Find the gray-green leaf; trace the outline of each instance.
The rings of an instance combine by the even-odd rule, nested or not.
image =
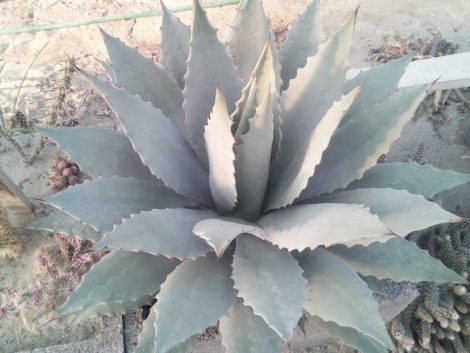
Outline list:
[[[268,89],[261,104],[257,109],[255,115],[249,122],[250,127],[248,132],[240,137],[240,143],[235,146],[235,164],[238,199],[237,211],[245,218],[251,220],[257,219],[261,211],[269,177],[269,170],[274,127],[271,100],[271,93]]]
[[[152,60],[143,56],[134,48],[127,47],[120,40],[109,35],[103,31],[101,32],[110,58],[116,85],[125,87],[131,94],[138,95],[146,102],[150,102],[168,118],[183,132],[185,131],[184,122],[184,112],[182,108],[183,100],[182,92],[176,81],[169,77],[168,73]]]
[[[138,337],[138,344],[135,353],[155,353],[155,326],[156,314],[155,310],[156,304],[152,308],[148,317],[143,323],[143,327]],[[177,345],[168,351],[167,353],[186,353],[188,348],[193,342],[196,337],[196,334],[185,341]]]
[[[382,188],[405,189],[411,193],[423,195],[427,199],[442,191],[466,182],[470,181],[470,174],[459,173],[451,170],[443,170],[435,168],[430,165],[422,165],[415,163],[398,163],[381,163],[366,171],[362,178],[354,181],[347,186],[349,190],[361,188]]]
[[[450,269],[443,265],[441,261],[430,256],[428,252],[420,248],[414,243],[403,239],[399,237],[395,237],[384,243],[374,243],[368,246],[357,245],[350,248],[341,245],[337,245],[327,249],[344,260],[359,273],[364,276],[372,276],[382,279],[391,279],[395,281],[408,281],[417,282],[424,281],[445,283],[446,282],[466,283],[466,280]]]
[[[207,165],[207,158],[204,141],[203,130],[215,101],[215,91],[218,84],[226,100],[229,113],[234,111],[236,102],[240,96],[242,85],[232,58],[228,53],[225,46],[219,41],[216,31],[209,22],[205,13],[198,0],[194,0],[194,15],[191,38],[190,51],[185,79],[185,86],[183,91],[184,99],[185,123],[194,148],[201,161]]]
[[[436,224],[462,220],[459,217],[444,210],[435,203],[426,200],[420,195],[411,194],[405,190],[396,190],[388,188],[371,188],[369,189],[359,189],[341,192],[330,195],[325,195],[311,202],[330,202],[339,203],[362,204],[370,208],[371,212],[376,214],[386,226],[396,234],[401,236],[405,236],[411,232],[429,227]]]
[[[390,146],[400,135],[403,128],[411,119],[416,109],[425,96],[425,86],[401,91],[381,103],[362,113],[339,129],[332,138],[329,146],[323,155],[322,160],[316,169],[315,174],[309,181],[307,188],[302,193],[300,199],[304,200],[311,197],[346,187],[351,182],[362,177],[366,170],[374,166],[380,155],[388,152]]]
[[[239,295],[244,301],[245,305],[250,306],[255,314],[261,316],[268,325],[281,337],[285,340],[289,340],[293,334],[293,330],[302,315],[302,308],[305,303],[305,281],[302,275],[302,271],[297,262],[287,250],[281,250],[255,237],[245,235],[237,238],[235,254],[233,262],[233,278],[235,282],[235,288],[239,290]]]
[[[308,281],[307,286],[308,290],[307,301],[305,308],[311,315],[315,315],[326,321],[331,321],[341,326],[354,328],[359,332],[376,340],[389,348],[393,348],[394,346],[386,330],[378,308],[378,304],[374,299],[371,291],[366,284],[346,262],[325,250],[318,248],[311,252],[302,254],[301,265],[304,270],[304,276]]]
[[[270,38],[269,22],[264,12],[261,0],[241,0],[238,7],[235,19],[229,30],[226,39],[230,53],[234,58],[234,63],[239,69],[239,75],[245,83],[249,80],[251,74],[258,60],[262,53],[263,49]]]
[[[208,174],[194,154],[191,148],[179,130],[163,115],[161,111],[148,102],[144,102],[139,96],[132,95],[123,88],[116,88],[110,84],[95,77],[90,76],[83,73],[85,77],[90,83],[108,102],[121,122],[136,151],[155,176],[177,192],[201,202],[209,206],[213,204],[210,191]]]
[[[169,273],[173,271],[179,262],[162,256],[155,256],[143,253],[137,253],[120,251],[116,251],[105,256],[101,261],[94,265],[88,273],[84,275],[78,288],[68,297],[66,302],[59,310],[59,315],[66,315],[84,310],[92,306],[117,304],[126,302],[137,301],[144,297],[151,297],[159,290],[161,285],[165,280]],[[124,278],[132,278],[132,285],[122,279]]]
[[[280,48],[279,55],[281,66],[282,90],[287,90],[290,80],[296,77],[298,69],[305,67],[308,57],[314,56],[318,52],[318,47],[325,39],[325,35],[323,31],[321,20],[319,2],[318,0],[314,0],[298,18],[296,23],[288,32],[286,39],[281,43]]]
[[[249,352],[264,353],[273,353],[280,352],[280,338],[264,321],[261,317],[254,315],[250,307],[243,305],[242,300],[237,299],[230,309],[228,315],[224,317],[220,320],[220,331],[222,335],[222,344],[224,345],[226,353],[245,353]]]
[[[155,296],[151,295],[145,295],[137,300],[121,301],[102,303],[93,304],[89,306],[78,312],[73,313],[73,322],[77,323],[89,318],[93,317],[102,316],[110,316],[117,313],[126,314],[133,310],[137,310],[144,305],[150,305]]]
[[[113,177],[101,177],[94,180],[85,182],[46,198],[46,202],[63,211],[84,223],[92,226],[99,231],[111,230],[113,225],[121,223],[123,218],[136,213],[157,208],[174,208],[195,205],[192,201],[176,193],[157,184],[131,178]]]
[[[27,226],[30,229],[41,230],[51,232],[57,232],[69,236],[78,238],[82,240],[88,240],[96,242],[101,238],[101,235],[92,227],[86,224],[81,223],[71,216],[64,212],[57,210],[46,216],[34,221]]]
[[[345,84],[345,92],[349,91],[354,87],[361,85],[361,92],[347,113],[340,125],[341,127],[350,120],[361,115],[362,112],[370,108],[374,105],[382,102],[396,91],[398,83],[405,72],[406,68],[413,58],[413,53],[405,56],[374,67],[369,70],[361,72],[354,78]]]
[[[306,248],[313,249],[321,245],[327,246],[340,243],[346,243],[360,239],[373,238],[391,233],[376,216],[370,213],[368,209],[358,205],[323,203],[314,205],[300,205],[272,212],[260,218],[258,223],[268,235],[269,241],[278,246],[290,250],[302,250]]]
[[[233,149],[235,141],[231,131],[232,122],[228,113],[225,99],[217,86],[214,106],[211,114],[204,131],[204,135],[206,150],[209,162],[209,178],[212,197],[220,214],[228,214],[234,209],[237,199],[237,194],[235,176],[235,168],[234,163],[235,157]]]
[[[371,338],[360,333],[356,330],[350,327],[346,327],[340,326],[335,323],[330,321],[326,322],[317,316],[313,316],[308,320],[312,320],[317,326],[326,331],[331,335],[335,337],[340,339],[344,344],[354,348],[358,350],[363,353],[386,353],[389,351],[384,346],[374,339]]]
[[[266,235],[263,229],[262,229],[255,224],[238,218],[221,217],[217,218],[213,218],[202,220],[195,225],[193,229],[193,233],[202,239],[213,248],[218,256],[222,256],[224,252],[233,240],[240,235],[246,233],[259,237],[261,239],[266,239]]]
[[[162,16],[161,34],[160,53],[161,51],[160,62],[162,65],[168,72],[172,78],[176,80],[181,88],[184,86],[184,76],[186,72],[186,61],[189,55],[190,41],[191,32],[190,27],[182,23],[179,18],[173,15],[161,0]]]
[[[276,54],[276,49],[271,42],[266,42],[264,49],[254,69],[250,80],[243,90],[242,96],[238,102],[235,112],[232,115],[232,119],[239,124],[236,129],[235,138],[238,143],[241,136],[246,134],[249,130],[249,121],[256,115],[256,110],[261,104],[265,96],[266,92],[271,91],[271,101],[273,117],[273,137],[271,159],[276,159],[279,151],[282,136],[281,125],[281,109],[279,103],[279,93],[278,86],[280,86],[280,69]]]
[[[308,58],[305,67],[299,69],[295,78],[290,81],[289,87],[281,96],[283,135],[278,161],[276,165],[277,170],[282,171],[298,150],[301,144],[311,132],[333,103],[341,98],[348,68],[348,58],[351,46],[352,34],[356,15],[349,18],[345,24],[324,43],[319,46],[318,52],[315,56]]]
[[[155,328],[155,339],[156,345],[154,353],[166,353],[169,349],[186,340],[195,334],[204,331],[208,326],[215,325],[220,318],[225,315],[236,297],[236,292],[233,287],[233,282],[230,277],[231,269],[228,259],[219,259],[211,252],[205,257],[200,257],[195,260],[187,259],[175,269],[162,286],[160,292],[157,296]]]
[[[144,166],[139,156],[135,151],[129,139],[124,135],[112,130],[94,127],[85,127],[80,126],[72,128],[61,127],[55,128],[43,128],[39,129],[43,134],[53,141],[75,162],[79,165],[81,170],[94,178],[101,176],[111,176],[132,177],[138,179],[149,180],[155,180],[148,168]]]
[[[307,186],[309,180],[314,174],[315,168],[320,162],[324,151],[327,147],[332,136],[348,108],[353,102],[359,91],[358,89],[352,91],[337,102],[336,101],[316,126],[312,132],[306,139],[298,151],[288,164],[286,168],[280,175],[277,183],[268,192],[266,205],[265,209],[266,211],[287,206],[294,202],[294,201]]]
[[[141,252],[145,252],[156,255],[163,255],[167,257],[180,259],[191,258],[195,258],[207,254],[211,249],[206,243],[192,234],[192,229],[194,225],[202,220],[216,216],[216,214],[210,211],[183,209],[156,209],[154,210],[133,215],[104,236],[104,238],[96,244],[95,249],[100,250],[123,250]]]

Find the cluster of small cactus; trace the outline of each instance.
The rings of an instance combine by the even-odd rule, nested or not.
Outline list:
[[[470,349],[470,286],[462,284],[447,284],[439,285],[434,283],[424,282],[418,285],[420,296],[398,316],[392,321],[390,329],[392,336],[396,341],[401,351],[417,353],[427,352],[442,353],[468,353]],[[446,224],[430,228],[424,232],[418,232],[410,235],[410,239],[416,241],[421,248],[428,250],[431,255],[441,260],[446,266],[455,271],[465,278],[469,278],[470,264],[470,224],[465,222]]]
[[[78,183],[80,176],[80,170],[78,165],[64,158],[56,158],[49,174],[49,181],[53,187],[53,189],[58,191],[63,190],[70,186]]]

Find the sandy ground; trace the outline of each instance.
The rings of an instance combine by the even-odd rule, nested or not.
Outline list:
[[[104,75],[93,58],[106,59],[97,24],[84,27],[54,31],[0,36],[0,58],[7,61],[0,88],[0,106],[8,115],[21,80],[30,62],[47,41],[47,46],[32,66],[19,97],[18,106],[34,124],[45,124],[51,120],[61,88],[66,87],[66,94],[61,103],[60,112],[54,123],[69,125],[75,124],[114,127],[116,122],[108,107],[73,73],[67,76],[70,81],[64,82],[65,57],[73,57],[79,66],[99,75]],[[36,347],[86,339],[99,330],[102,323],[98,318],[79,327],[54,321],[42,326],[54,317],[54,309],[61,305],[67,293],[56,295],[42,305],[34,305],[34,298],[39,288],[51,288],[66,272],[70,264],[64,261],[57,249],[55,239],[44,234],[26,233],[30,240],[23,256],[15,261],[0,260],[0,289],[9,288],[23,295],[22,300],[17,306],[23,309],[0,316],[0,345],[5,353]],[[321,5],[326,33],[331,34],[361,2],[350,63],[354,67],[370,66],[369,51],[393,40],[395,35],[427,39],[438,32],[449,41],[459,44],[461,51],[470,51],[470,0],[443,1],[439,0],[322,0]],[[432,121],[425,115],[414,121],[405,129],[403,138],[393,146],[389,160],[407,160],[413,158],[419,145],[423,142],[425,159],[436,166],[470,172],[470,163],[461,156],[469,154],[470,119],[468,112],[460,113],[453,104],[449,111],[449,120]],[[0,2],[0,29],[62,22],[155,9],[156,0],[9,0]],[[29,197],[40,197],[54,192],[48,182],[48,171],[58,150],[47,142],[43,148],[40,135],[34,134],[15,137],[29,157],[39,152],[31,165],[24,164],[10,143],[0,137],[0,166]],[[105,23],[100,26],[113,35],[136,47],[147,56],[158,57],[159,17],[154,17],[128,21]],[[287,29],[307,4],[308,0],[265,0],[264,5],[274,31],[280,33]],[[233,16],[235,5],[207,10],[210,18],[222,38]],[[41,251],[51,257],[57,268],[58,275],[55,279],[40,271],[35,260]],[[169,7],[185,4],[190,0],[166,0]],[[191,13],[180,14],[184,22],[190,23]],[[220,347],[215,343],[210,352],[220,352]],[[451,193],[446,195],[450,204],[455,198]],[[460,211],[470,215],[470,208]],[[14,300],[5,297],[3,302]]]

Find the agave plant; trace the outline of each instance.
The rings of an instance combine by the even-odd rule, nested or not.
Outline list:
[[[289,341],[298,322],[306,316],[333,335],[364,352],[384,352],[393,346],[365,278],[466,283],[464,279],[403,237],[412,231],[460,219],[429,200],[437,192],[470,180],[470,176],[422,165],[401,163],[375,164],[380,155],[386,153],[425,95],[427,86],[395,91],[411,55],[361,73],[351,81],[346,80],[355,13],[327,41],[322,31],[317,0],[305,10],[277,51],[260,0],[242,0],[224,46],[198,1],[194,0],[193,25],[189,29],[163,6],[161,62],[157,64],[103,32],[111,63],[102,63],[113,83],[82,73],[86,80],[107,100],[119,119],[126,134],[93,127],[42,129],[43,133],[58,144],[92,179],[45,199],[59,211],[34,223],[31,227],[59,231],[95,241],[95,250],[110,252],[87,273],[59,311],[61,315],[74,314],[77,321],[99,314],[124,313],[156,300],[141,332],[137,352],[145,353],[181,352],[207,327],[219,324],[223,344],[229,353],[280,352],[280,343]]]

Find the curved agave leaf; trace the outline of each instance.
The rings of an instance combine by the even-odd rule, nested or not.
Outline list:
[[[362,112],[370,108],[374,105],[382,102],[396,91],[398,84],[406,69],[406,68],[413,58],[413,53],[405,56],[374,67],[369,70],[361,72],[354,78],[345,84],[345,92],[349,92],[352,88],[360,85],[362,87],[361,92],[347,113],[345,117],[341,122],[340,126],[342,126],[352,119],[361,115]]]
[[[224,217],[217,218],[212,218],[203,220],[199,222],[194,226],[193,231],[194,234],[202,239],[215,250],[218,257],[222,256],[226,249],[235,238],[240,235],[246,233],[259,237],[261,239],[266,239],[266,235],[263,229],[262,229],[255,224],[238,218]]]
[[[302,271],[297,262],[286,250],[280,250],[262,240],[249,236],[242,236],[237,238],[236,247],[233,263],[233,278],[235,282],[235,287],[246,305],[251,307],[255,315],[261,316],[268,325],[281,337],[287,341],[292,337],[294,328],[302,315],[302,308],[305,303],[305,281],[302,275]]]
[[[233,149],[235,141],[231,131],[232,122],[228,113],[225,98],[217,87],[214,106],[210,117],[205,128],[204,135],[206,150],[209,162],[209,178],[212,197],[220,214],[228,214],[234,209],[237,199],[237,194],[235,176],[235,168],[234,163],[235,157]]]
[[[156,319],[155,304],[152,308],[148,317],[143,323],[143,327],[138,337],[138,344],[136,348],[135,353],[154,353],[155,349],[155,327],[154,323]],[[192,344],[196,337],[196,335],[191,337],[187,340],[170,349],[167,353],[186,353],[189,346]]]
[[[236,297],[236,292],[233,288],[233,282],[230,277],[231,269],[228,259],[218,260],[214,254],[210,253],[205,257],[200,257],[195,260],[187,259],[175,269],[162,286],[161,291],[157,296],[155,328],[155,340],[156,344],[154,353],[166,353],[171,348],[197,333],[201,333],[206,328],[217,323],[220,318],[225,315]],[[175,316],[175,309],[179,311]]]
[[[256,111],[255,99],[257,92],[257,79],[255,75],[245,87],[242,92],[242,96],[238,102],[237,102],[235,111],[232,113],[231,118],[234,122],[234,124],[232,128],[236,141],[239,141],[239,137],[247,133],[249,129],[249,120],[252,119]]]
[[[322,203],[314,205],[300,205],[269,213],[259,219],[258,223],[268,235],[269,241],[281,248],[285,248],[291,251],[309,248],[313,249],[321,245],[329,246],[329,245],[341,243],[389,234],[391,233],[381,222],[377,216],[370,213],[368,209],[358,205]]]
[[[470,182],[470,174],[459,173],[451,170],[443,170],[435,168],[430,165],[422,165],[415,163],[399,163],[381,163],[366,171],[361,179],[354,181],[347,186],[348,190],[363,188],[383,188],[404,189],[415,194],[420,194],[428,199],[440,192],[466,182]]]
[[[132,144],[126,136],[109,129],[90,127],[83,127],[80,126],[71,128],[60,127],[56,128],[40,128],[39,131],[52,140],[75,162],[79,165],[81,170],[94,178],[101,176],[113,176],[130,177],[152,181],[154,177],[146,166],[144,166],[139,156],[134,150]]]
[[[281,97],[281,102],[283,125],[283,137],[278,161],[275,167],[277,171],[282,171],[297,152],[301,144],[307,137],[325,114],[333,102],[341,98],[344,84],[346,79],[346,72],[348,68],[348,58],[351,46],[352,34],[356,16],[354,15],[335,33],[325,43],[320,45],[317,54],[313,57],[308,58],[305,67],[299,69],[296,77],[290,81],[288,90],[284,91]]]
[[[240,137],[240,143],[235,146],[235,165],[238,199],[238,203],[237,212],[241,214],[243,218],[250,220],[257,219],[261,211],[269,177],[269,170],[274,127],[271,100],[271,94],[268,89],[265,95],[263,101],[256,111],[255,115],[250,121],[250,127],[248,132],[244,135]]]
[[[238,7],[236,16],[234,21],[230,28],[226,38],[230,54],[234,57],[234,63],[239,69],[239,74],[243,81],[247,82],[261,55],[266,44],[270,39],[269,22],[264,12],[261,0],[241,0]]]
[[[411,232],[429,227],[436,224],[458,221],[462,219],[461,218],[440,208],[437,204],[426,200],[422,196],[411,194],[404,190],[396,190],[388,188],[372,188],[368,189],[359,189],[341,192],[330,195],[325,195],[311,202],[329,202],[338,203],[361,204],[365,205],[370,208],[371,212],[377,215],[386,226],[396,234],[401,236],[405,236]]]
[[[143,253],[134,253],[130,252],[116,251],[107,255],[99,262],[93,266],[88,273],[84,275],[78,288],[68,297],[66,302],[58,311],[59,315],[66,315],[84,310],[92,306],[101,309],[98,305],[104,306],[129,302],[138,302],[141,298],[152,296],[159,290],[161,285],[165,280],[168,274],[172,272],[179,263],[177,260],[170,260],[161,256],[155,256]],[[124,278],[133,278],[131,287],[128,282],[121,280]]]
[[[279,181],[272,187],[267,196],[266,211],[287,206],[293,203],[294,201],[307,186],[309,180],[314,174],[315,168],[320,162],[323,152],[327,147],[333,134],[347,110],[359,92],[359,89],[355,89],[345,96],[340,101],[335,102],[304,142],[299,150],[291,160],[284,171],[279,177]]]
[[[40,230],[60,233],[69,236],[76,237],[82,240],[88,240],[96,242],[101,238],[101,235],[94,229],[91,226],[81,223],[71,216],[64,212],[56,210],[47,216],[34,221],[27,226],[28,229]]]
[[[335,323],[330,321],[326,322],[317,316],[313,316],[308,319],[314,322],[317,326],[326,331],[331,335],[338,338],[345,344],[356,349],[360,352],[365,353],[386,353],[389,351],[377,341],[367,336],[363,335],[356,330],[350,327],[344,327],[340,326]]]
[[[372,296],[372,292],[367,285],[346,262],[325,250],[319,248],[310,252],[302,254],[300,264],[304,271],[304,277],[308,280],[307,289],[308,287],[307,302],[304,307],[310,314],[320,317],[323,321],[334,322],[338,325],[352,328],[363,334],[376,340],[386,347],[393,348],[394,346],[387,332],[379,311],[377,303]]]
[[[191,37],[190,51],[185,79],[185,86],[183,91],[184,99],[183,108],[185,112],[185,121],[191,141],[196,152],[203,163],[207,165],[207,158],[204,141],[203,130],[215,101],[215,89],[218,84],[227,102],[228,111],[232,112],[235,108],[235,102],[239,99],[242,86],[242,82],[238,76],[237,70],[231,57],[228,53],[225,46],[219,41],[216,31],[210,24],[205,13],[198,0],[194,0],[194,16]]]
[[[161,54],[160,58],[160,62],[162,65],[168,72],[172,78],[176,80],[181,88],[184,86],[184,76],[186,72],[186,61],[189,55],[190,42],[191,32],[190,27],[184,24],[164,5],[163,1],[160,1],[162,12],[161,37],[160,50]]]
[[[99,231],[111,230],[113,225],[121,223],[123,218],[139,212],[158,208],[184,207],[194,205],[192,201],[181,196],[157,184],[131,178],[113,177],[101,177],[94,180],[85,182],[46,198],[46,202],[72,216],[82,222],[92,226]]]
[[[73,322],[78,323],[89,318],[99,316],[110,316],[117,313],[126,314],[133,310],[137,310],[144,305],[150,305],[155,296],[151,295],[146,295],[137,300],[125,301],[112,302],[106,303],[100,303],[88,306],[79,312],[73,313]]]
[[[88,82],[105,98],[116,114],[123,126],[136,151],[155,176],[177,192],[201,202],[211,207],[213,203],[210,193],[209,180],[207,172],[196,157],[181,133],[161,112],[149,103],[145,102],[137,96],[129,94],[125,89],[112,87],[114,86],[97,78],[89,76],[83,73]]]
[[[144,101],[152,103],[154,107],[160,110],[168,118],[184,133],[185,129],[184,122],[184,112],[182,108],[183,100],[182,93],[176,81],[169,77],[167,72],[152,60],[143,56],[134,48],[127,47],[120,40],[109,35],[105,32],[100,30],[110,58],[116,85],[125,87],[131,94],[140,96]]]
[[[366,170],[374,166],[379,156],[384,153],[388,152],[390,146],[400,135],[403,128],[411,119],[416,109],[425,96],[425,87],[419,87],[401,91],[379,104],[366,111],[340,128],[332,138],[330,144],[323,155],[322,159],[308,185],[300,197],[301,200],[346,187],[351,182],[362,177]]]
[[[350,248],[340,245],[338,245],[328,248],[329,251],[341,258],[363,276],[372,276],[382,279],[391,279],[395,281],[409,281],[416,282],[425,281],[447,283],[445,282],[466,283],[468,282],[456,273],[445,266],[441,261],[430,256],[428,252],[419,248],[416,244],[398,237],[395,237],[384,243],[374,243],[368,246],[364,246],[358,245]]]
[[[319,4],[319,0],[314,0],[298,18],[294,26],[289,30],[286,38],[280,45],[279,57],[281,66],[282,90],[287,90],[290,80],[296,77],[298,69],[305,67],[308,57],[314,56],[318,51],[318,47],[325,39],[325,35],[323,31],[321,20]]]
[[[237,299],[230,309],[228,315],[224,317],[220,320],[220,331],[222,335],[222,344],[224,345],[226,353],[244,353],[248,352],[267,353],[273,353],[280,352],[280,338],[264,321],[261,317],[254,315],[250,307],[243,305],[242,300]]]
[[[192,234],[192,229],[194,225],[204,219],[216,216],[216,214],[210,211],[195,210],[187,209],[154,209],[154,210],[133,215],[104,236],[104,238],[96,244],[95,250],[122,250],[142,252],[174,258],[182,259],[189,258],[195,258],[207,254],[211,249],[206,243]]]
[[[236,129],[235,138],[238,143],[242,135],[245,135],[249,130],[249,121],[256,113],[256,108],[260,106],[267,91],[271,91],[271,101],[274,126],[271,160],[277,158],[280,146],[282,136],[281,127],[281,121],[279,101],[279,89],[280,83],[279,63],[278,63],[274,45],[270,42],[266,42],[262,53],[254,69],[250,80],[242,92],[242,96],[237,103],[237,107],[235,111],[232,115],[232,119],[239,124]]]

